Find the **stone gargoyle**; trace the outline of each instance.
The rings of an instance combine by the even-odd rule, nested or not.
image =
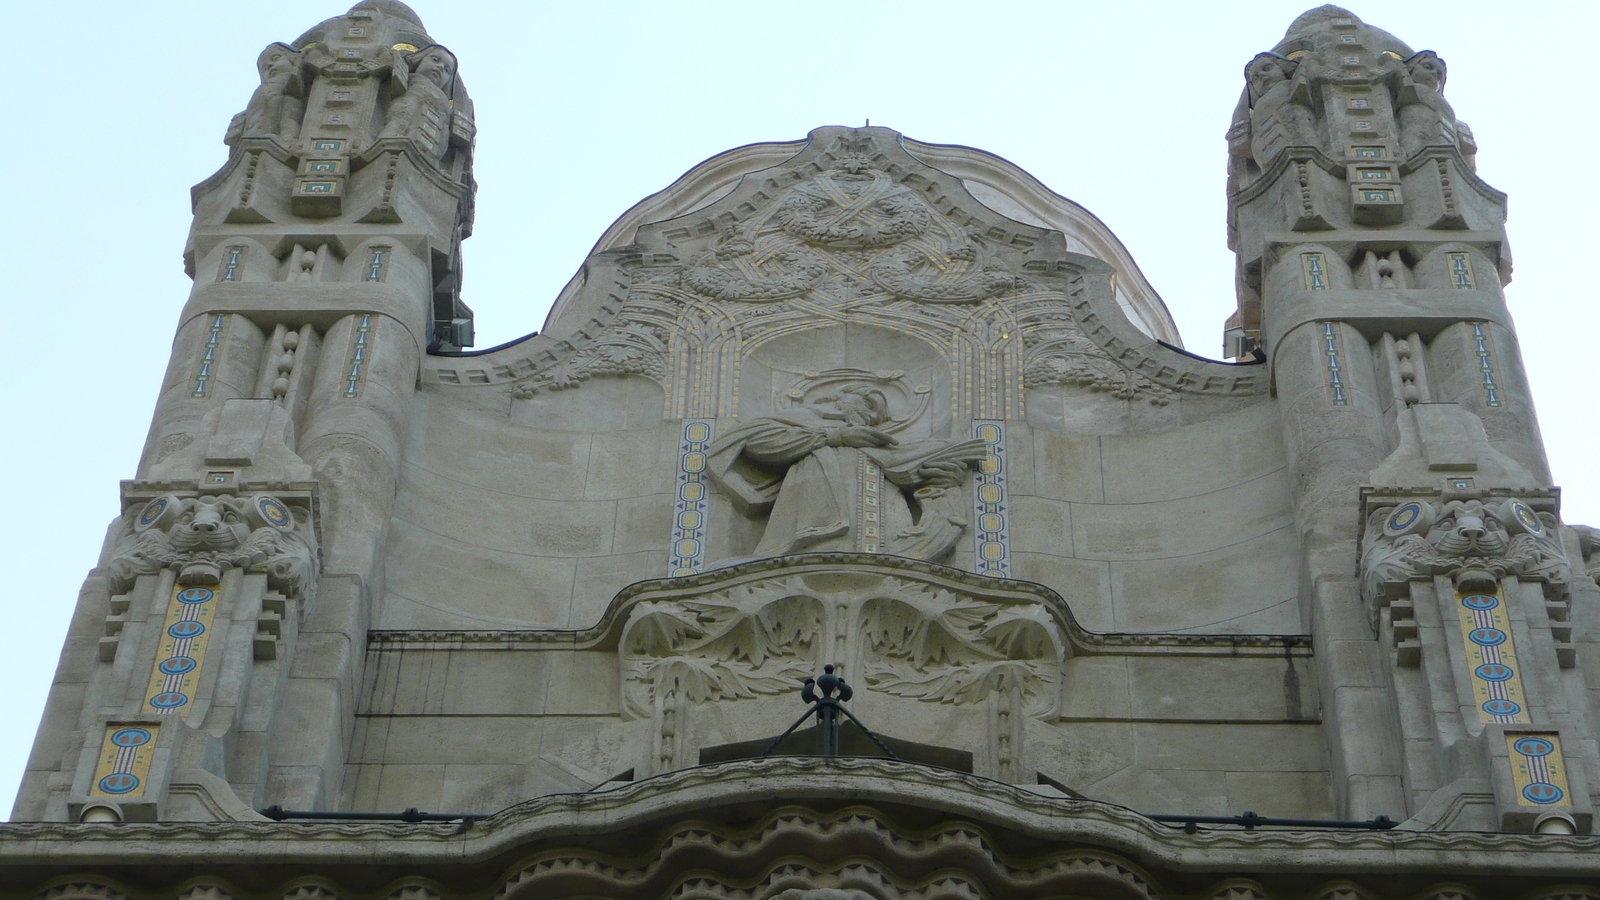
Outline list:
[[[128,513],[128,527],[116,545],[107,567],[113,592],[128,591],[136,577],[169,568],[177,570],[179,583],[217,585],[224,571],[234,568],[267,575],[269,587],[289,597],[304,598],[314,592],[318,569],[317,554],[308,512],[267,494],[240,496],[227,494],[182,498],[168,493]]]
[[[1437,504],[1416,498],[1375,509],[1368,515],[1361,562],[1363,594],[1371,610],[1402,595],[1411,579],[1439,576],[1450,577],[1459,590],[1491,591],[1508,574],[1565,586],[1571,579],[1570,565],[1558,536],[1558,524],[1552,514],[1535,512],[1525,501],[1513,498],[1504,500],[1453,500]]]

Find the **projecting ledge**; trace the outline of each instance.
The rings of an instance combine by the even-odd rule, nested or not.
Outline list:
[[[124,878],[150,883],[202,880],[229,886],[237,878],[278,890],[313,873],[342,898],[345,884],[382,885],[423,871],[451,882],[434,884],[443,893],[480,892],[532,898],[571,877],[636,888],[653,871],[671,871],[692,857],[717,860],[717,869],[766,871],[777,864],[817,863],[824,872],[842,855],[862,853],[895,881],[935,868],[1019,891],[1043,881],[1077,895],[1102,896],[1109,880],[1157,894],[1239,873],[1292,872],[1296,897],[1340,879],[1363,881],[1406,875],[1471,883],[1493,876],[1514,895],[1590,876],[1600,837],[1547,834],[1201,828],[1191,835],[1114,804],[1057,796],[939,768],[882,759],[789,757],[697,766],[605,791],[552,795],[524,802],[475,823],[246,823],[92,824],[20,823],[0,825],[0,875],[7,884],[39,886],[90,867],[115,866]],[[655,857],[629,869],[640,847],[661,847]]]

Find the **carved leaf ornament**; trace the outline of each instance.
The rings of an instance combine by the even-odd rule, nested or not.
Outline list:
[[[791,576],[700,595],[693,599],[643,602],[633,608],[620,636],[625,709],[633,717],[649,716],[657,692],[668,688],[693,703],[792,693],[843,645],[857,642],[866,686],[898,696],[941,703],[966,704],[982,702],[992,691],[1009,691],[1028,698],[1037,711],[1051,706],[1065,653],[1061,629],[1043,604],[980,599],[907,579],[884,577],[869,591],[820,592],[807,587],[803,579]]]

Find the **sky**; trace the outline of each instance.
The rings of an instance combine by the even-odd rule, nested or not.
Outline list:
[[[464,246],[464,300],[475,310],[479,348],[541,329],[549,305],[612,220],[707,157],[746,143],[799,140],[818,125],[882,124],[923,142],[965,144],[1006,157],[1101,218],[1121,239],[1171,310],[1190,351],[1220,356],[1221,323],[1233,309],[1233,259],[1225,244],[1225,135],[1249,58],[1273,45],[1308,2],[873,2],[415,2],[433,38],[454,50],[476,107],[477,230]],[[14,797],[78,591],[118,510],[118,480],[133,477],[177,321],[192,284],[181,270],[191,188],[225,163],[224,128],[254,90],[257,53],[347,9],[337,2],[164,0],[161,4],[80,0],[65,8],[36,3],[8,8],[13,78],[1,101],[10,139],[0,142],[0,233],[14,269],[3,287],[19,388],[0,396],[7,431],[0,457],[16,488],[0,534],[13,562],[0,608],[0,682],[10,685],[0,737],[0,798]],[[1595,118],[1585,93],[1590,62],[1562,36],[1596,33],[1600,3],[1353,3],[1353,11],[1419,49],[1435,49],[1450,65],[1446,95],[1479,141],[1479,175],[1509,196],[1516,279],[1507,289],[1566,521],[1600,524],[1600,475],[1591,464],[1595,292],[1578,263],[1596,258]]]

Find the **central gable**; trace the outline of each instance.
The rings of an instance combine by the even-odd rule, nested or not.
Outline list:
[[[829,127],[816,130],[802,151],[778,166],[745,175],[727,195],[687,215],[638,227],[634,244],[591,256],[582,289],[562,303],[545,335],[489,355],[494,363],[481,369],[441,367],[437,379],[447,383],[509,383],[513,396],[524,400],[607,376],[642,376],[661,386],[665,419],[758,416],[781,406],[820,372],[841,368],[879,373],[886,379],[906,378],[912,392],[931,394],[935,422],[1024,418],[1028,389],[1058,385],[1084,387],[1117,398],[1165,406],[1177,390],[1248,394],[1262,390],[1256,373],[1189,357],[1142,334],[1128,322],[1113,297],[1110,265],[1067,250],[1062,232],[1007,219],[972,197],[961,180],[913,157],[891,129]]]

